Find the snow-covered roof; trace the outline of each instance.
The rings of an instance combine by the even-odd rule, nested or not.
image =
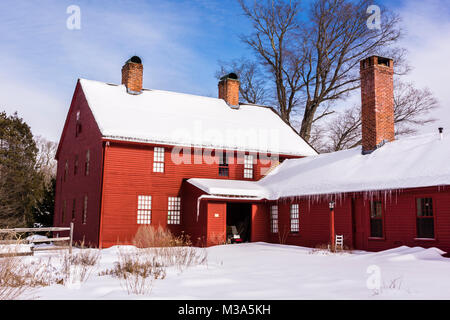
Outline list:
[[[306,142],[270,108],[243,104],[238,109],[234,109],[227,105],[225,101],[221,99],[185,94],[156,90],[145,90],[139,95],[128,94],[124,85],[113,85],[95,81],[80,79],[81,86],[97,123],[103,136],[110,139],[125,140],[183,146],[222,148],[232,150],[276,153],[286,155],[308,156],[317,154],[315,150]]]
[[[445,137],[441,141],[437,133],[406,138],[388,143],[367,156],[361,154],[361,148],[358,148],[299,159],[286,160],[258,183],[270,192],[269,199],[276,199],[286,197],[307,196],[353,192],[378,191],[422,187],[450,185],[450,137]]]
[[[193,185],[207,193],[211,195],[227,196],[246,197],[266,198],[268,195],[267,190],[259,185],[253,181],[232,180],[220,179],[207,179],[193,178],[188,180],[189,183]]]

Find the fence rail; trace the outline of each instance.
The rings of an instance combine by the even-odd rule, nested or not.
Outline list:
[[[68,241],[70,245],[66,246],[44,247],[32,247],[32,252],[37,251],[51,250],[55,250],[68,249],[70,254],[72,252],[73,238],[73,233],[74,225],[72,222],[69,227],[55,227],[33,228],[20,228],[4,229],[0,229],[0,234],[11,234],[26,233],[49,232],[54,232],[69,231],[69,237],[59,237],[43,239],[20,240],[20,243],[35,244],[49,242]],[[4,240],[0,242],[0,244],[14,244],[18,242],[14,240]]]

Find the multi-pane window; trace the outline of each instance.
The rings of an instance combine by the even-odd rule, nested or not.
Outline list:
[[[228,161],[227,157],[225,153],[221,152],[222,153],[218,153],[219,163],[219,176],[229,177],[229,170]]]
[[[181,198],[177,197],[168,197],[168,224],[180,224],[181,220],[181,205],[180,207],[181,202]]]
[[[86,194],[84,198],[83,214],[82,219],[82,223],[85,224],[87,223],[87,219],[88,203],[88,197]]]
[[[76,122],[75,135],[76,137],[80,134],[82,130],[81,119],[80,120],[81,116],[81,115],[80,111],[77,111],[76,116]]]
[[[382,238],[383,236],[383,223],[382,202],[380,201],[371,201],[370,204],[370,237]]]
[[[434,222],[433,205],[432,198],[417,198],[417,238],[429,238],[433,239],[435,237],[434,232]]]
[[[153,171],[154,172],[164,173],[164,148],[160,147],[156,147],[155,146],[154,151]]]
[[[251,179],[253,179],[253,165],[254,159],[253,155],[245,155],[244,158],[244,178]]]
[[[290,220],[291,232],[294,233],[298,233],[299,231],[299,204],[292,204],[290,210]]]
[[[72,220],[75,220],[76,216],[76,199],[73,199],[72,212]]]
[[[75,155],[74,166],[74,175],[76,175],[78,171],[78,155]]]
[[[270,207],[270,222],[271,232],[274,233],[278,233],[278,206],[276,205],[274,205]]]
[[[87,150],[86,154],[85,169],[85,176],[88,176],[89,175],[90,163],[90,150]]]
[[[147,195],[141,195],[139,196],[138,197],[138,202],[137,219],[137,223],[140,224],[150,224],[151,222],[151,203],[152,197]]]

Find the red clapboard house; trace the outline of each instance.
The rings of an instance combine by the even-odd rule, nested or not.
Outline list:
[[[319,155],[268,107],[239,104],[239,82],[234,73],[222,78],[219,84],[219,99],[142,89],[142,63],[135,56],[122,67],[122,86],[79,79],[58,150],[58,174],[55,210],[55,225],[66,225],[75,221],[75,237],[103,247],[130,242],[140,225],[164,226],[176,233],[184,231],[199,245],[212,245],[225,242],[235,226],[243,241],[264,241],[313,247],[329,243],[332,225],[336,234],[343,235],[345,245],[351,248],[376,251],[404,245],[440,248],[445,251],[450,251],[450,140],[438,133],[394,140],[393,60],[374,56],[361,61],[362,131],[362,147]],[[184,162],[180,164],[180,155],[190,147]],[[331,212],[335,217],[331,225]]]
[[[218,85],[219,99],[164,91],[143,89],[143,66],[140,57],[133,57],[122,67],[122,86],[83,79],[78,80],[59,144],[56,157],[58,161],[54,226],[66,226],[74,222],[74,239],[79,241],[83,239],[91,245],[102,247],[131,242],[139,226],[143,225],[162,226],[177,234],[183,231],[190,235],[194,244],[202,245],[225,241],[225,229],[227,216],[225,200],[229,203],[228,220],[238,215],[241,209],[256,219],[252,226],[251,241],[268,240],[267,213],[261,201],[247,202],[257,197],[251,195],[241,196],[235,194],[205,197],[205,193],[187,181],[192,178],[205,179],[240,180],[243,184],[261,179],[278,161],[318,154],[315,150],[308,144],[270,108],[239,103],[239,80],[234,73],[222,78]]]

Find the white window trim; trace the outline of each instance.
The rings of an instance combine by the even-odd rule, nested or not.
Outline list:
[[[151,224],[151,217],[152,197],[149,195],[139,195],[138,197],[137,212],[137,224],[139,224],[146,225]]]
[[[278,223],[278,205],[272,205],[270,208],[270,232],[274,234],[279,232]]]
[[[153,172],[160,173],[164,173],[164,166],[165,149],[162,147],[154,147],[153,169]]]
[[[87,224],[87,219],[88,203],[88,196],[86,195],[85,194],[83,206],[83,211],[82,224]]]
[[[290,229],[291,233],[298,233],[300,228],[299,208],[299,204],[291,204],[290,211]]]
[[[168,197],[168,222],[166,222],[170,225],[177,225],[181,224],[181,198],[179,197]]]
[[[247,179],[253,179],[254,173],[253,175],[254,163],[254,156],[252,155],[244,155],[244,178]]]

